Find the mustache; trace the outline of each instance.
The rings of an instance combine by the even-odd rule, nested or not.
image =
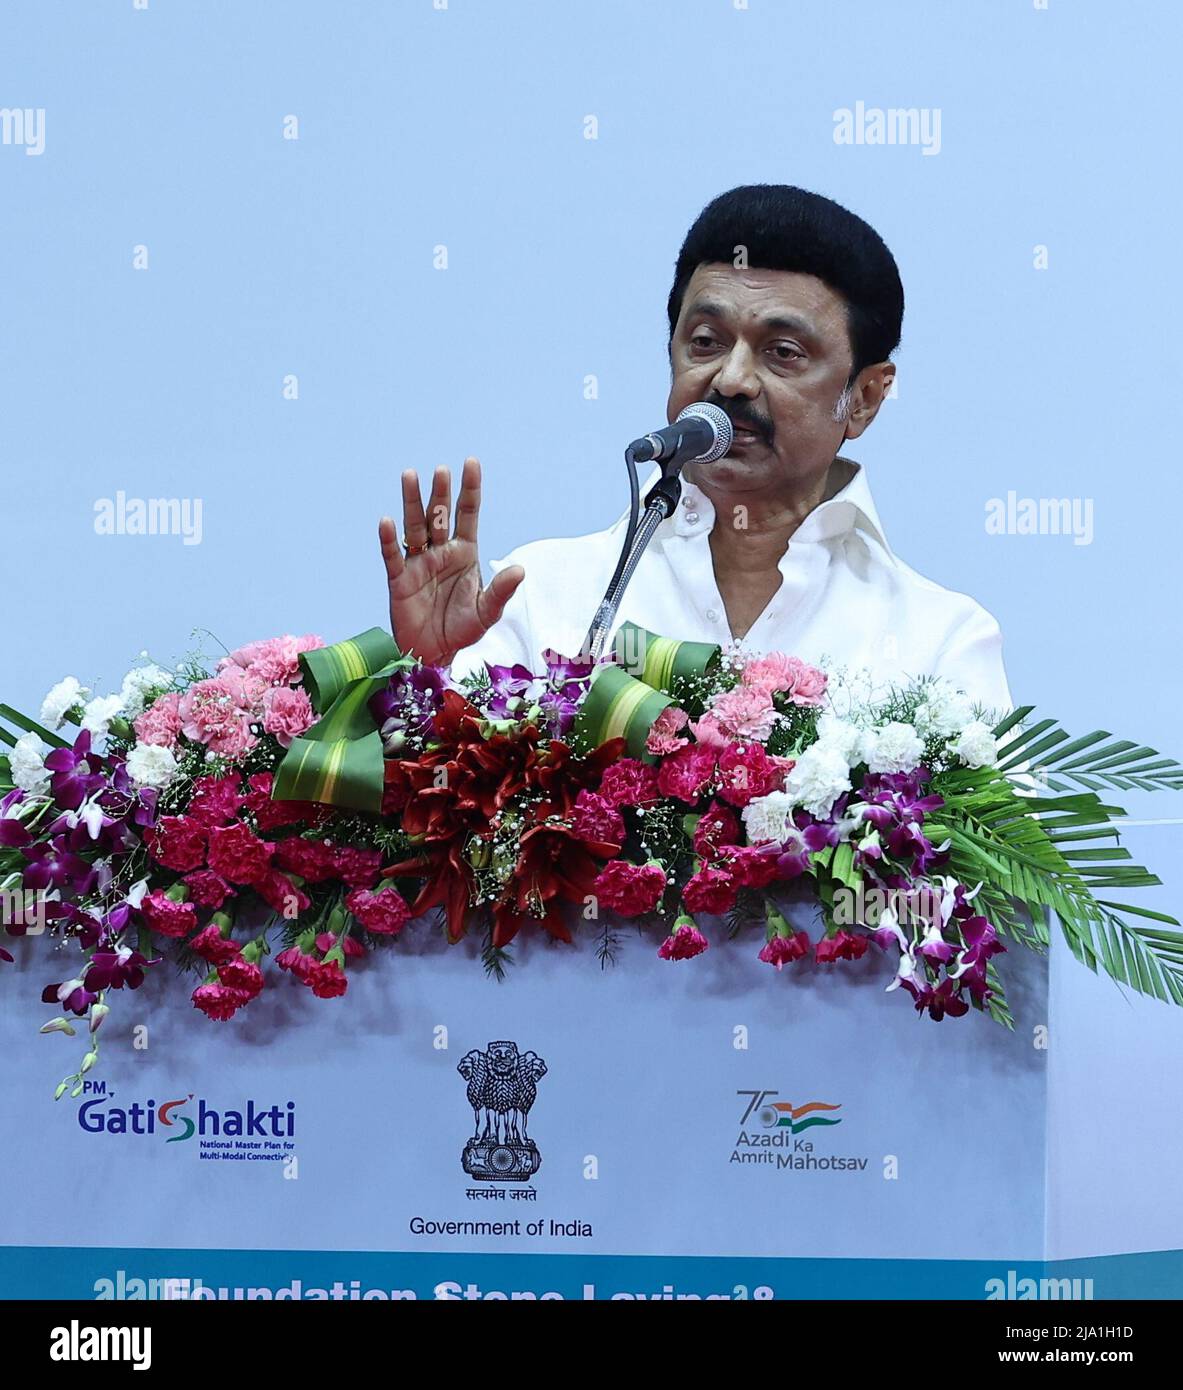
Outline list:
[[[735,401],[717,398],[708,398],[708,403],[718,406],[728,415],[734,428],[740,428],[754,432],[767,443],[771,443],[774,427],[770,418],[760,414],[745,404],[741,404]]]

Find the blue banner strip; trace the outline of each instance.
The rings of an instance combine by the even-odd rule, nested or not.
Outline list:
[[[430,1300],[529,1299],[670,1301],[675,1299],[774,1300],[926,1299],[999,1300],[1175,1299],[1183,1297],[1183,1251],[1150,1252],[1061,1261],[827,1259],[449,1252],[285,1251],[0,1246],[0,1299],[138,1299],[155,1298],[327,1300],[422,1299]]]

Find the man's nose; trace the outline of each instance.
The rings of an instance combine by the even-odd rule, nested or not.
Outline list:
[[[759,394],[760,389],[754,356],[746,345],[737,343],[720,364],[712,383],[713,389],[721,395],[727,397],[743,396],[753,399]]]

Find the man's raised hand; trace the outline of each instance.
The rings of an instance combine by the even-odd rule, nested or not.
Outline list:
[[[447,665],[459,651],[477,641],[498,619],[526,573],[521,566],[510,566],[495,575],[487,588],[483,588],[477,546],[477,537],[481,492],[480,464],[471,456],[465,460],[451,535],[451,473],[445,466],[435,470],[429,504],[425,513],[416,472],[408,469],[402,473],[404,555],[393,519],[387,516],[379,521],[379,537],[388,580],[391,630],[400,649],[434,665]]]

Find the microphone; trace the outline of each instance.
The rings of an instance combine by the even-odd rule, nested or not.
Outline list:
[[[634,441],[629,448],[636,462],[658,461],[667,466],[689,462],[711,462],[725,455],[732,444],[733,428],[730,418],[719,406],[698,401],[686,407],[678,416],[675,422]]]

